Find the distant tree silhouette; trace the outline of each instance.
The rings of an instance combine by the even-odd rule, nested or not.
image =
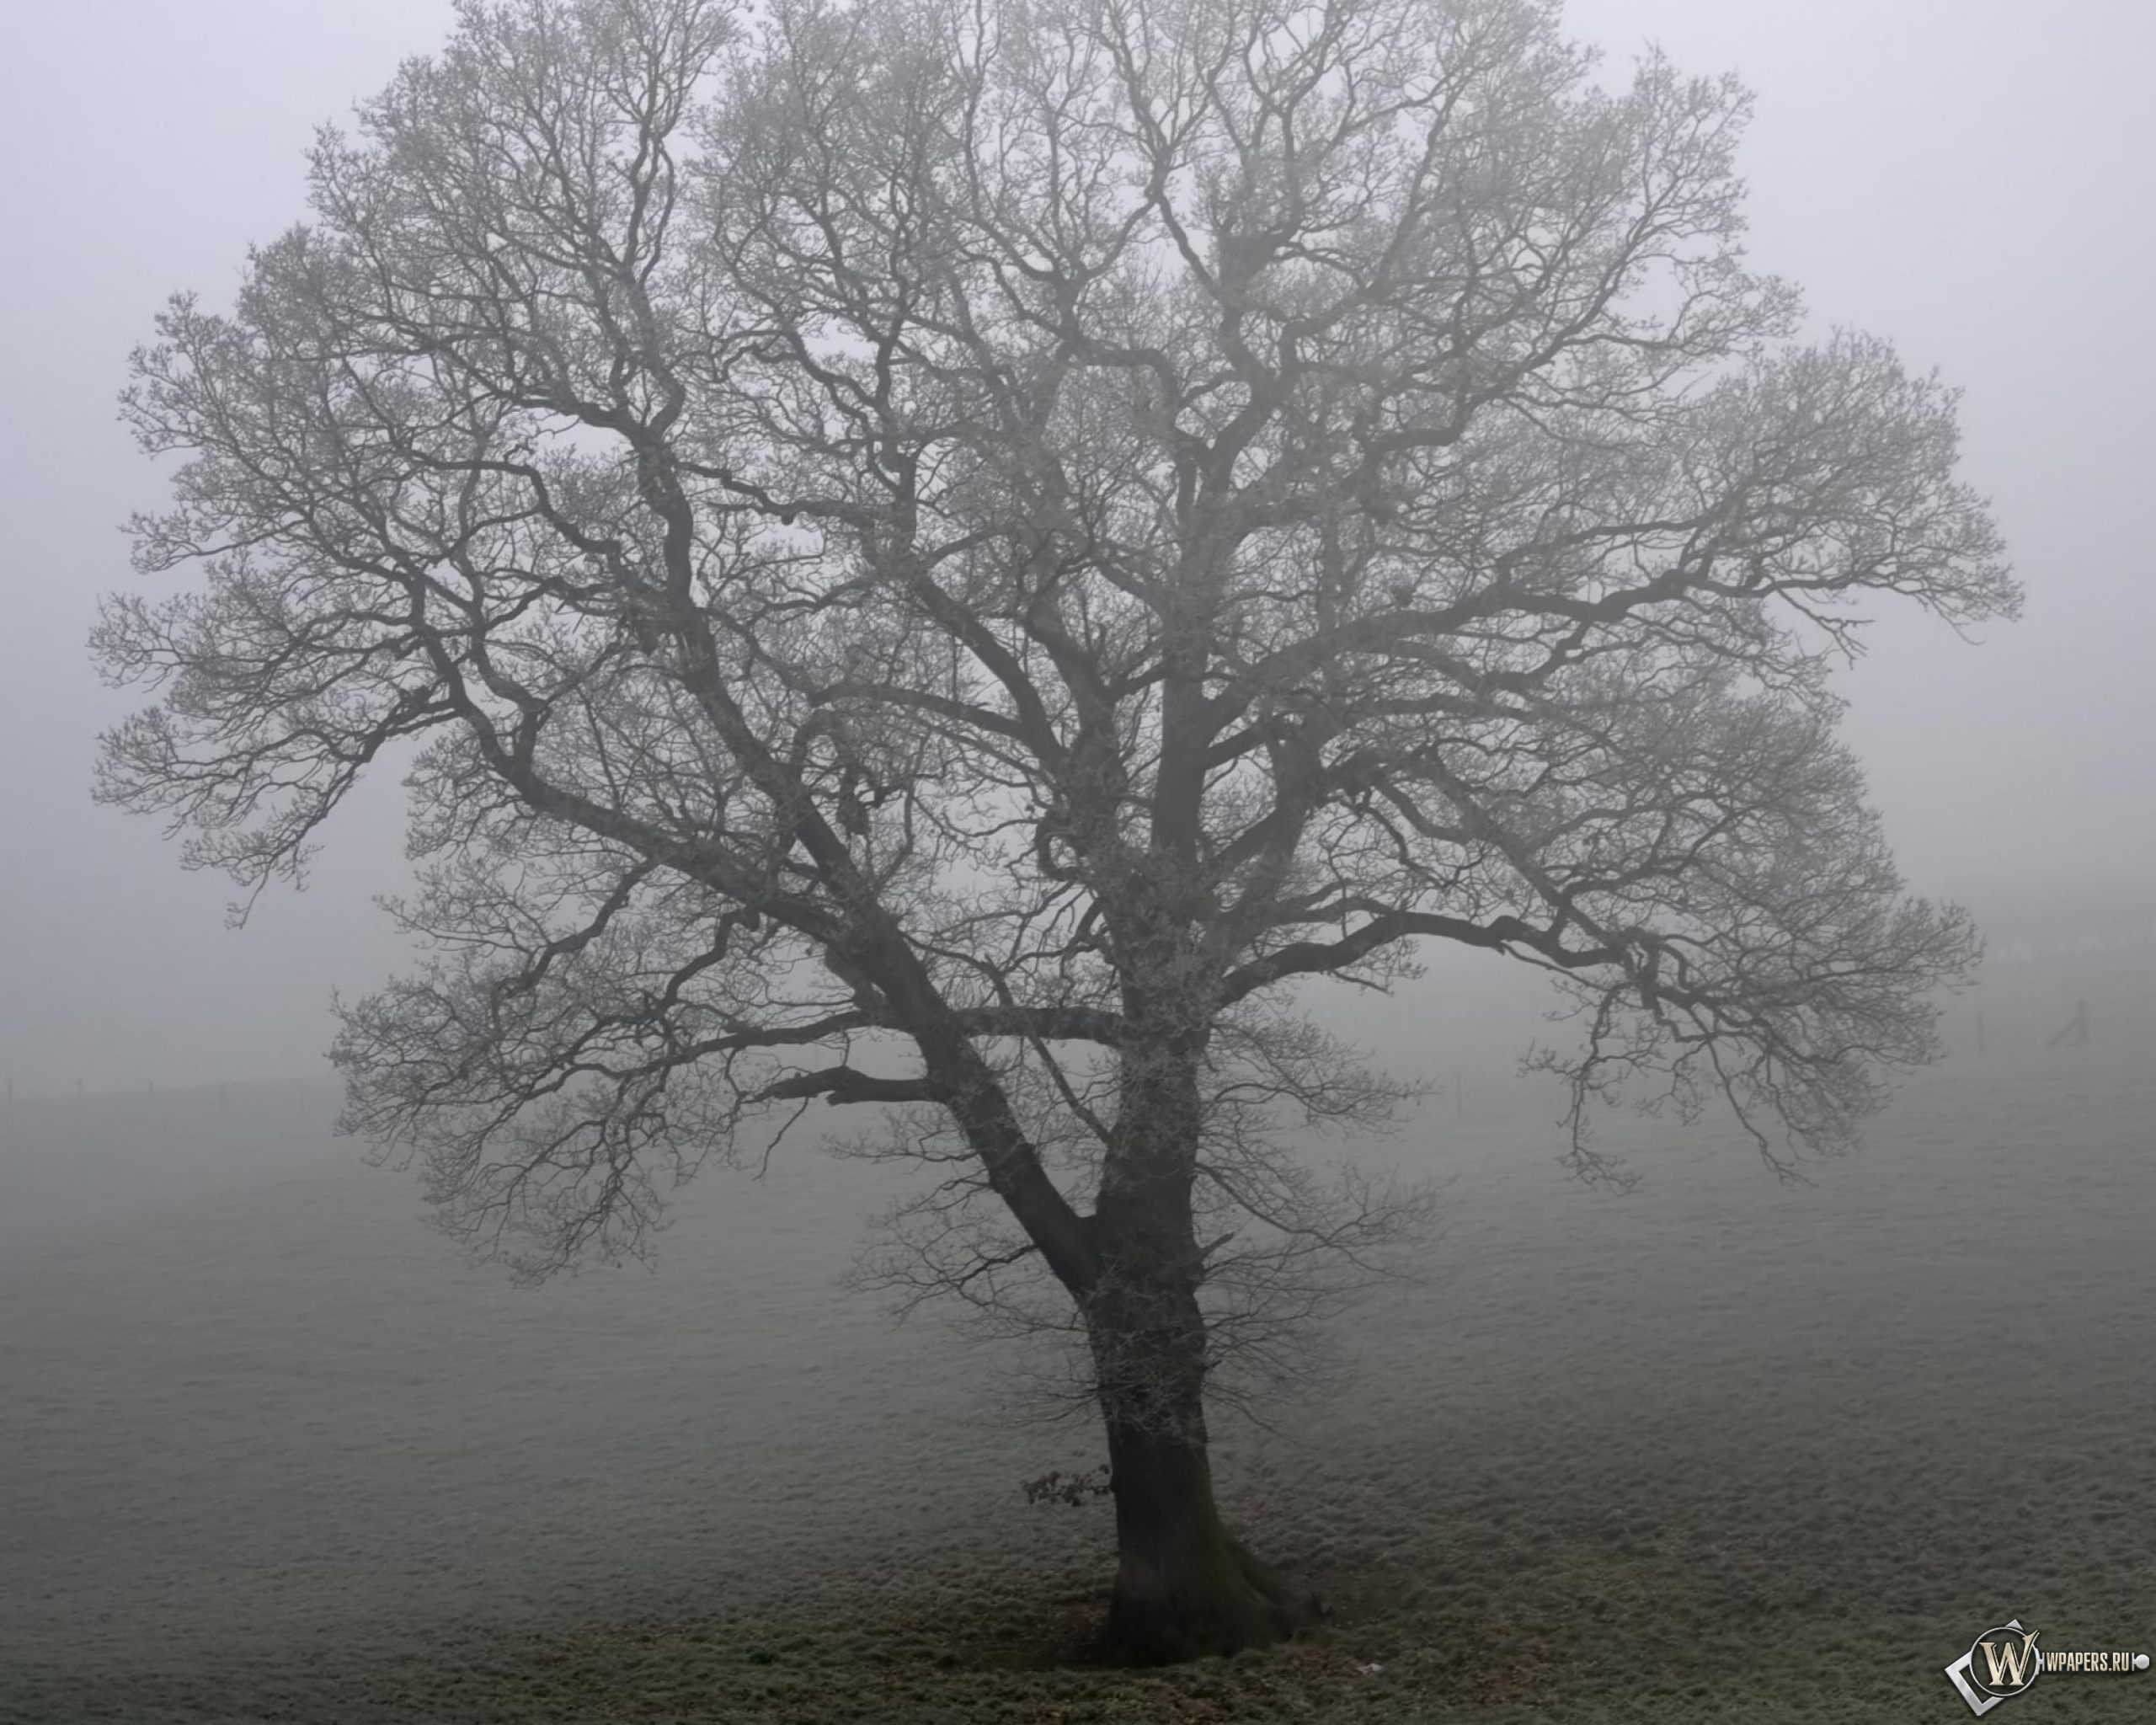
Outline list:
[[[2078,1000],[2074,1013],[2067,1024],[2048,1041],[2047,1046],[2077,1045],[2087,1043],[2090,1037],[2088,1002],[2084,998]]]
[[[1588,1134],[1590,1105],[1632,1090],[1686,1112],[1724,1097],[1773,1167],[1846,1142],[1892,1071],[1937,1055],[1931,992],[1975,956],[1967,917],[1907,896],[1837,727],[1830,670],[1881,595],[1967,625],[2017,606],[1984,504],[1956,479],[1955,398],[1863,334],[1800,344],[1796,292],[1747,269],[1734,155],[1748,98],[1649,56],[1611,92],[1540,0],[775,0],[751,23],[718,0],[468,0],[456,35],[312,151],[312,222],[255,251],[230,312],[177,298],[135,361],[125,410],[147,451],[179,457],[170,510],[134,524],[141,569],[205,569],[201,590],[109,601],[94,645],[110,676],[162,694],[103,740],[99,794],[188,829],[187,862],[228,870],[247,896],[298,873],[321,827],[371,762],[411,745],[411,840],[423,884],[395,912],[430,955],[420,970],[340,1011],[350,1128],[422,1163],[445,1220],[529,1274],[645,1249],[668,1188],[819,1098],[886,1116],[856,1147],[932,1169],[867,1279],[1070,1336],[1106,1429],[1120,1551],[1110,1629],[1138,1660],[1231,1650],[1290,1632],[1298,1594],[1230,1536],[1214,1504],[1203,1408],[1294,1372],[1300,1326],[1400,1260],[1430,1194],[1298,1161],[1296,1135],[1383,1121],[1414,1087],[1374,1074],[1304,1014],[1305,984],[1388,985],[1433,940],[1487,948],[1547,971],[1577,1015],[1578,1044],[1534,1057],[1570,1084],[1567,1158],[1582,1178],[1623,1178]]]

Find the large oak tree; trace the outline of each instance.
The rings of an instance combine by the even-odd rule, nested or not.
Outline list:
[[[530,1273],[642,1248],[670,1186],[745,1144],[750,1117],[823,1101],[883,1110],[883,1150],[934,1165],[880,1273],[1079,1336],[1107,1436],[1120,1551],[1110,1630],[1134,1658],[1234,1649],[1293,1628],[1294,1591],[1223,1528],[1209,1483],[1203,1405],[1230,1367],[1278,1365],[1283,1338],[1421,1211],[1422,1194],[1310,1171],[1291,1151],[1308,1127],[1376,1119],[1401,1094],[1302,1014],[1315,979],[1385,984],[1428,942],[1468,943],[1547,969],[1578,1004],[1569,1158],[1585,1177],[1614,1174],[1585,1132],[1590,1103],[1640,1086],[1684,1108],[1726,1097],[1772,1165],[1844,1142],[1892,1071],[1935,1054],[1930,993],[1974,957],[1967,917],[1907,895],[1837,729],[1832,672],[1877,595],[1898,595],[1961,626],[2017,605],[1984,505],[1956,479],[1954,398],[1860,334],[1802,344],[1794,291],[1747,268],[1733,159],[1746,95],[1650,58],[1609,87],[1542,0],[467,0],[455,35],[313,148],[311,222],[255,252],[229,312],[178,298],[136,361],[125,410],[148,451],[179,456],[170,510],[135,524],[140,567],[206,572],[178,597],[109,601],[96,647],[110,675],[160,693],[104,740],[100,793],[191,830],[187,857],[255,890],[300,870],[318,829],[372,761],[407,760],[419,890],[395,908],[430,954],[419,972],[342,1011],[350,1125],[420,1160],[445,1218]]]

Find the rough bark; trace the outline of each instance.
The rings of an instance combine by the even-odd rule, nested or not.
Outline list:
[[[1198,1070],[1203,1033],[1156,1023],[1156,1033],[1125,1059],[1121,1120],[1095,1220],[1101,1273],[1085,1298],[1107,1439],[1117,1521],[1118,1564],[1107,1634],[1112,1651],[1131,1664],[1160,1664],[1269,1644],[1288,1637],[1313,1613],[1285,1578],[1255,1557],[1227,1529],[1214,1498],[1203,1405],[1208,1332],[1197,1293],[1203,1275],[1191,1206],[1199,1120]]]
[[[1267,1645],[1285,1639],[1315,1616],[1315,1603],[1276,1571],[1257,1558],[1228,1530],[1216,1504],[1205,1437],[1153,1432],[1111,1422],[1107,1427],[1119,1555],[1107,1625],[1108,1644],[1118,1657],[1138,1664],[1166,1664]]]

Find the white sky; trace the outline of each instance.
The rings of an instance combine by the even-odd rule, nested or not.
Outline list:
[[[2148,322],[2156,131],[2145,83],[2156,56],[2156,6],[2142,0],[1573,0],[1572,29],[1625,57],[1656,39],[1688,70],[1740,72],[1759,99],[1748,153],[1757,262],[1805,284],[1818,327],[1849,323],[1892,337],[1909,360],[1966,387],[1967,476],[1991,495],[2030,594],[2026,619],[1971,648],[1920,617],[1884,621],[1853,686],[1852,729],[1913,883],[1987,905],[2155,896],[2156,597],[2146,536],[2156,348]],[[363,992],[397,965],[400,947],[369,899],[403,872],[400,792],[379,782],[348,809],[306,896],[268,896],[246,932],[223,927],[224,881],[182,873],[154,823],[93,807],[88,793],[94,734],[132,703],[99,686],[83,647],[99,592],[133,584],[118,522],[159,492],[112,411],[126,354],[172,290],[228,295],[250,241],[268,239],[302,213],[302,153],[311,133],[446,33],[447,1],[83,0],[12,8],[0,30],[0,329],[7,333],[0,623],[0,1073],[27,1094],[320,1071],[330,987]]]

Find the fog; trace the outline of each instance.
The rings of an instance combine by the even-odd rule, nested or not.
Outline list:
[[[1747,148],[1753,262],[1804,287],[1811,334],[1866,329],[1962,390],[1963,477],[1988,496],[2027,595],[2025,617],[1972,635],[1883,602],[1846,686],[1848,727],[1912,889],[1969,904],[1992,938],[1982,985],[1947,1008],[1947,1053],[1816,1186],[1776,1187],[1731,1123],[1614,1124],[1657,1198],[1638,1204],[1562,1179],[1557,1105],[1515,1071],[1550,1001],[1542,975],[1490,953],[1444,950],[1392,1001],[1339,990],[1328,1023],[1435,1090],[1397,1138],[1353,1147],[1442,1183],[1449,1206],[1435,1274],[1348,1341],[1345,1398],[1222,1444],[1224,1502],[1255,1519],[1277,1465],[1309,1504],[1281,1537],[1356,1562],[1506,1671],[1588,1670],[1601,1653],[1508,1642],[1537,1612],[1630,1616],[1657,1681],[1671,1621],[1744,1671],[1755,1605],[1779,1648],[1873,1635],[1849,1659],[1878,1704],[1802,1717],[1949,1717],[1940,1669],[1990,1609],[2055,1623],[2061,1648],[2141,1632],[2156,1430],[2145,1360],[2156,1338],[2145,1166],[2156,1010],[2156,599],[2146,527],[2156,354],[2145,307],[2156,248],[2156,9],[2139,0],[1569,1],[1568,28],[1623,63],[1655,41],[1686,72],[1736,71],[1757,93]],[[329,997],[374,989],[408,959],[378,898],[408,879],[398,772],[377,772],[328,829],[303,894],[274,886],[234,929],[227,879],[186,872],[157,823],[92,804],[95,738],[142,699],[100,686],[85,644],[101,594],[167,589],[129,570],[124,521],[164,497],[115,413],[129,353],[173,291],[227,300],[248,253],[300,217],[308,138],[448,31],[448,0],[83,2],[17,10],[0,35],[0,327],[8,334],[0,482],[0,1717],[308,1717],[290,1649],[303,1642],[375,1699],[336,1717],[407,1720],[405,1685],[469,1684],[474,1718],[500,1701],[490,1658],[542,1623],[567,1633],[803,1574],[1007,1552],[1013,1483],[1091,1441],[1020,1425],[980,1358],[833,1285],[896,1176],[792,1155],[760,1182],[714,1173],[688,1194],[659,1278],[566,1279],[527,1291],[428,1231],[418,1180],[372,1169],[330,1131]],[[1039,1541],[1089,1585],[1107,1550],[1097,1523],[1059,1520]],[[783,1657],[739,1690],[783,1717]],[[1700,1717],[1770,1717],[1733,1678],[1726,1712]],[[2092,1035],[2051,1046],[2079,1001]],[[1997,1498],[2008,1538],[1962,1514]]]
[[[2156,845],[2156,686],[2145,665],[2156,616],[2143,519],[2156,357],[2143,305],[2156,226],[2147,169],[2156,132],[2140,83],[2156,45],[2156,14],[2130,0],[2048,8],[1854,0],[1793,8],[1692,0],[1576,0],[1571,27],[1620,60],[1657,40],[1688,70],[1736,69],[1758,94],[1747,154],[1756,259],[1806,286],[1813,325],[1867,328],[1965,389],[1966,476],[1990,495],[2029,595],[2025,619],[1968,645],[1924,617],[1883,612],[1853,677],[1850,725],[1913,885],[1969,901],[1997,930],[2148,923],[2156,909],[2146,860]],[[319,1071],[331,985],[359,993],[396,968],[402,949],[371,900],[403,874],[399,788],[380,774],[331,831],[305,896],[271,892],[242,933],[224,927],[225,881],[182,873],[155,824],[90,804],[93,737],[131,704],[98,684],[83,644],[99,592],[135,585],[119,523],[160,499],[159,479],[113,417],[125,355],[169,291],[229,294],[249,243],[270,238],[302,213],[302,153],[311,132],[446,32],[449,8],[433,0],[316,8],[251,0],[186,8],[99,1],[19,11],[9,23],[0,112],[0,222],[9,240],[0,295],[9,360],[0,505],[8,525],[0,653],[0,1071],[22,1096]]]

